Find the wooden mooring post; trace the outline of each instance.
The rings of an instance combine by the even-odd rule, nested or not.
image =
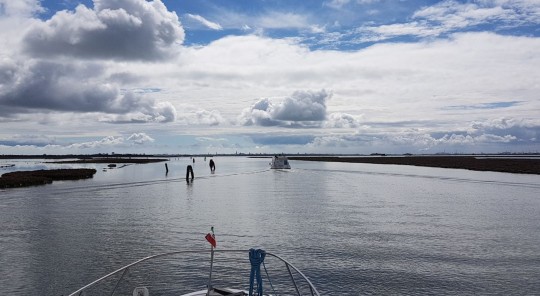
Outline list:
[[[193,169],[191,165],[188,165],[187,167],[186,176],[186,180],[189,184],[190,179],[192,182],[194,178],[194,174]]]

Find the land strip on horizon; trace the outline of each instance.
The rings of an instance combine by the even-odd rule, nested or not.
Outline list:
[[[397,157],[389,156],[367,157],[349,157],[327,156],[290,156],[289,160],[312,161],[341,162],[352,163],[387,164],[394,165],[405,165],[431,167],[459,169],[465,169],[477,171],[488,171],[512,173],[527,174],[540,174],[540,159],[512,158],[487,158],[471,156],[401,156]]]
[[[527,174],[540,174],[540,154],[536,153],[506,154],[476,154],[466,155],[462,154],[426,155],[399,154],[393,155],[380,154],[364,155],[326,154],[297,154],[286,154],[290,160],[359,163],[402,165],[474,170],[475,171],[488,171]],[[0,155],[0,159],[51,159],[58,163],[143,163],[167,161],[172,158],[193,157],[241,157],[262,158],[271,157],[277,154],[263,153],[258,154],[246,153],[237,153],[233,154],[103,154],[81,155]]]

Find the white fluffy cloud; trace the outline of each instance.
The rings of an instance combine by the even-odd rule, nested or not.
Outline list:
[[[525,143],[529,142],[536,143],[540,143],[540,119],[520,119],[504,117],[502,118],[498,118],[486,121],[474,121],[470,126],[467,132],[472,135],[491,134],[500,137],[506,137],[510,135],[520,141]]]
[[[325,90],[319,91],[296,91],[290,96],[278,103],[274,103],[268,99],[262,99],[250,107],[243,110],[239,121],[244,125],[279,126],[307,126],[320,125],[320,122],[324,121],[326,117],[326,101],[333,95]]]
[[[132,59],[141,60],[161,60],[169,57],[177,51],[177,45],[183,42],[184,32],[176,14],[167,10],[161,0],[155,0],[150,2],[143,0],[125,0],[107,1],[95,0],[93,9],[80,4],[74,11],[59,11],[49,20],[38,23],[29,28],[28,32],[24,38],[24,50],[33,56],[41,57],[62,56],[69,56],[85,58],[100,58],[126,60]]]
[[[324,124],[324,127],[331,128],[356,128],[360,126],[361,125],[359,120],[357,117],[350,114],[345,113],[341,113],[337,112],[339,113],[332,113],[328,115],[326,120]]]
[[[135,145],[137,146],[154,142],[154,139],[145,133],[134,133],[127,137],[119,136],[108,136],[96,141],[91,141],[59,146],[60,145],[55,145],[59,148],[67,150],[90,150],[103,149],[123,148],[130,147]]]
[[[225,122],[225,120],[222,116],[218,110],[213,110],[209,111],[204,109],[198,108],[192,105],[183,105],[181,111],[178,116],[177,121],[178,123],[186,125],[194,125],[215,126],[219,125]]]
[[[106,114],[99,117],[99,121],[103,122],[123,124],[132,123],[161,123],[174,122],[178,116],[175,107],[169,102],[157,102],[149,101],[143,104],[138,104],[134,106],[133,110],[123,114]]]
[[[0,20],[0,37],[5,39],[8,46],[0,48],[0,117],[14,117],[18,114],[41,112],[103,113],[97,117],[103,122],[126,123],[171,122],[177,117],[174,105],[167,101],[159,101],[144,93],[123,89],[130,83],[140,81],[139,73],[125,73],[125,64],[114,62],[114,60],[159,60],[172,57],[184,36],[183,30],[174,12],[169,12],[160,0],[152,1],[136,0],[96,1],[92,9],[80,4],[75,11],[59,11],[46,21],[31,18],[21,19],[20,15],[42,11],[39,2],[32,1],[10,2],[3,5],[5,11],[12,11],[5,19]],[[25,32],[12,26],[16,23],[30,25]],[[13,10],[19,12],[15,18]]]
[[[442,132],[432,132],[425,128],[401,128],[393,129],[362,126],[355,133],[335,134],[322,134],[314,137],[305,147],[312,152],[323,152],[332,149],[338,149],[343,153],[370,153],[374,152],[389,153],[401,153],[405,152],[420,153],[453,152],[464,153],[495,153],[504,151],[519,152],[535,152],[540,142],[540,121],[511,118],[501,118],[494,120],[478,121],[470,122],[470,126],[467,130]]]
[[[127,138],[127,141],[131,141],[136,144],[140,145],[142,144],[154,142],[155,140],[146,134],[144,133],[135,133],[133,134]]]
[[[439,138],[433,136],[429,134],[421,133],[409,133],[393,135],[388,137],[387,140],[396,145],[404,145],[417,147],[421,150],[425,150],[440,145],[475,145],[482,144],[505,143],[509,143],[518,139],[514,136],[510,135],[500,136],[489,134],[472,135],[466,134],[446,134]]]
[[[5,17],[27,17],[31,16],[36,13],[43,12],[44,8],[40,4],[40,0],[0,0],[0,18],[4,16]]]
[[[501,152],[501,147],[510,147],[518,141],[516,137],[511,135],[501,136],[490,134],[473,135],[463,134],[446,134],[440,137],[417,131],[418,132],[390,133],[362,133],[346,135],[328,135],[315,137],[312,142],[307,145],[312,151],[327,151],[331,149],[337,148],[344,153],[370,153],[374,152],[389,153],[401,153],[405,152],[420,153],[428,153],[448,151],[464,153],[471,152]]]

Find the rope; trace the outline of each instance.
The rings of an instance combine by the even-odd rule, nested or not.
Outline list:
[[[270,278],[264,262],[262,263],[263,265],[263,267],[265,271],[268,281],[271,287],[274,294],[274,295],[278,295],[275,290],[271,282],[271,279]]]
[[[251,265],[250,281],[249,296],[253,296],[253,292],[254,282],[256,278],[257,284],[257,288],[256,295],[263,296],[263,284],[261,275],[260,270],[260,266],[264,261],[266,254],[264,250],[258,249],[249,249],[249,258]]]

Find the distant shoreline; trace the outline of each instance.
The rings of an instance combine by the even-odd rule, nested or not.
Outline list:
[[[526,153],[506,154],[500,153],[498,154],[483,154],[461,155],[457,154],[431,155],[414,155],[410,154],[398,155],[373,154],[369,156],[365,155],[315,154],[286,154],[290,160],[359,163],[405,165],[445,168],[464,169],[479,171],[487,171],[526,174],[540,174],[540,153]],[[119,154],[108,155],[104,154],[82,155],[0,155],[0,159],[44,159],[55,160],[48,163],[150,163],[167,161],[171,158],[186,157],[238,157],[265,158],[274,156],[276,154],[248,154],[240,153],[238,154],[179,154],[175,155]]]
[[[540,159],[518,159],[496,158],[483,158],[479,154],[479,157],[469,156],[402,156],[394,157],[390,156],[370,157],[348,157],[326,156],[289,156],[289,160],[310,161],[341,162],[352,163],[388,164],[395,165],[406,165],[443,168],[462,169],[466,169],[476,171],[487,171],[511,173],[526,174],[540,174]]]
[[[406,156],[413,157],[485,157],[502,158],[513,157],[517,158],[540,157],[540,153],[502,153],[462,154],[390,154],[374,153],[370,155],[362,154],[345,154],[311,153],[226,153],[204,154],[117,154],[110,154],[103,153],[99,154],[65,154],[67,155],[55,154],[27,155],[0,155],[0,159],[88,159],[154,159],[159,158],[167,160],[171,158],[212,157],[238,157],[267,158],[283,154],[289,157],[345,157],[366,158],[382,156],[393,157],[402,157]]]
[[[80,164],[93,163],[129,163],[142,164],[159,162],[168,161],[168,159],[152,158],[145,158],[143,159],[139,158],[84,158],[86,159],[66,160],[62,160],[46,162],[47,163],[63,164],[74,163]]]

